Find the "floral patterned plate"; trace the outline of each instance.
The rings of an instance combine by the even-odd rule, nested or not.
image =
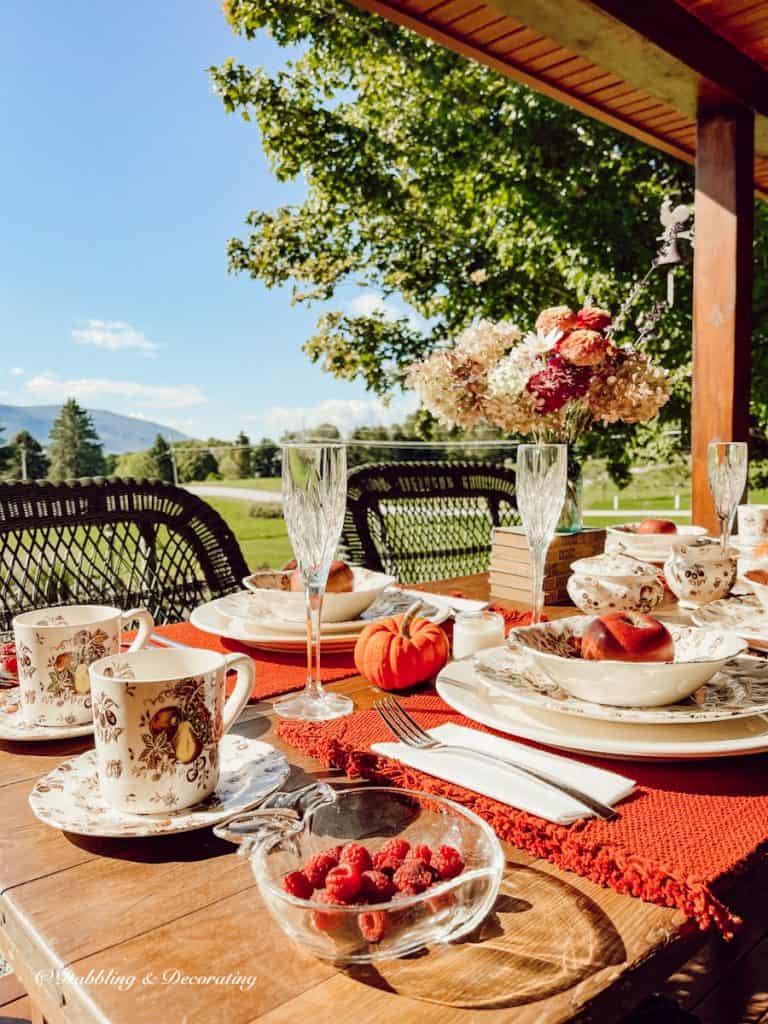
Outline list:
[[[729,662],[689,697],[677,703],[656,707],[618,707],[589,702],[570,695],[529,662],[525,655],[508,647],[496,647],[475,655],[474,666],[477,678],[488,686],[492,693],[507,700],[542,710],[608,721],[644,724],[683,724],[749,717],[768,713],[768,661],[748,656],[738,656]]]
[[[27,741],[51,741],[91,735],[94,730],[93,722],[53,727],[29,724],[24,721],[21,709],[21,689],[17,686],[0,690],[0,740]]]
[[[197,805],[174,812],[154,815],[124,813],[109,806],[101,796],[96,766],[96,755],[93,749],[66,761],[38,780],[28,799],[33,811],[42,822],[67,832],[100,837],[146,837],[191,831],[217,824],[254,807],[283,784],[290,770],[284,756],[267,743],[228,733],[220,740],[221,773],[218,785],[210,796]]]
[[[707,604],[693,611],[690,618],[696,625],[704,627],[713,627],[732,631],[752,646],[758,648],[768,648],[768,615],[759,600],[753,593],[737,596],[733,595]]]

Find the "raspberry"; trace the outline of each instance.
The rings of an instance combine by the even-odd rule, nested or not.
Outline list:
[[[332,933],[338,930],[343,922],[343,914],[339,912],[314,910],[311,916],[312,923],[317,930],[326,933]],[[314,894],[313,898],[314,902],[323,904],[332,905],[338,902],[325,890],[320,890]]]
[[[405,839],[393,838],[384,843],[373,857],[373,868],[391,875],[400,867],[410,851],[410,845]]]
[[[386,911],[368,911],[358,914],[358,924],[363,938],[370,942],[379,942],[387,930],[388,926],[388,917]]]
[[[412,895],[422,892],[428,888],[435,879],[436,873],[429,865],[418,859],[407,859],[396,871],[393,878],[394,885],[399,891],[407,895]]]
[[[412,846],[406,859],[418,859],[427,864],[431,863],[432,852],[429,846],[425,844],[417,844]]]
[[[312,895],[313,890],[312,886],[304,873],[300,871],[293,871],[284,876],[282,882],[282,888],[291,895],[303,899],[309,899]]]
[[[441,845],[438,850],[434,853],[431,864],[438,874],[441,880],[447,880],[457,876],[463,871],[465,865],[460,853],[457,849],[449,845]]]
[[[396,890],[392,881],[388,875],[378,870],[364,871],[361,876],[360,896],[366,903],[374,903],[385,902],[391,899]]]
[[[373,865],[370,853],[365,847],[360,844],[354,843],[347,843],[341,850],[339,861],[340,864],[349,864],[357,869],[360,874],[371,869]]]
[[[9,676],[17,677],[18,671],[15,644],[11,642],[0,644],[0,674],[4,673]]]
[[[384,842],[379,850],[379,854],[384,855],[390,855],[401,861],[405,859],[410,849],[410,843],[406,840],[398,837],[394,837]]]
[[[319,853],[310,858],[301,870],[306,877],[313,889],[322,889],[325,883],[327,873],[338,864],[338,858],[331,849]]]
[[[348,864],[340,864],[329,871],[326,876],[325,883],[326,890],[337,903],[348,903],[353,900],[360,890],[361,880],[360,873],[354,865]]]

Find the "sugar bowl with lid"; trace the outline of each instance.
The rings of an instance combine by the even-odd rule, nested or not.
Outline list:
[[[571,564],[572,574],[567,582],[567,590],[571,599],[580,610],[588,614],[601,614],[605,612],[622,610],[649,613],[656,609],[664,601],[664,587],[657,568],[651,564],[624,554],[617,553],[596,556],[577,560]]]
[[[682,606],[697,607],[726,596],[730,591],[735,581],[737,572],[737,559],[735,550],[730,548],[723,552],[719,542],[705,537],[700,537],[688,542],[675,544],[664,564],[664,573],[667,584]]]

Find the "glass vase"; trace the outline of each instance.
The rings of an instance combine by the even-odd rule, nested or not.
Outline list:
[[[569,457],[568,462],[568,471],[564,504],[557,528],[557,533],[568,534],[580,532],[583,528],[583,511],[582,500],[583,480],[581,466],[577,461]]]

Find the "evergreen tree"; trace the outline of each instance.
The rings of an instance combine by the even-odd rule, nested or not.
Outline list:
[[[49,461],[40,443],[26,430],[22,430],[12,437],[9,448],[9,457],[6,467],[5,475],[12,479],[41,479],[47,477],[49,466]]]
[[[102,447],[89,413],[79,405],[74,398],[70,398],[63,405],[59,415],[52,425],[49,437],[50,477],[54,480],[59,480],[102,475],[106,469]]]
[[[168,482],[174,482],[173,464],[170,445],[161,434],[157,434],[153,444],[149,450],[148,454],[152,457],[157,468],[157,476],[162,480]]]
[[[252,450],[250,446],[250,438],[241,430],[235,439],[232,455],[237,477],[242,479],[251,476],[251,470]]]

